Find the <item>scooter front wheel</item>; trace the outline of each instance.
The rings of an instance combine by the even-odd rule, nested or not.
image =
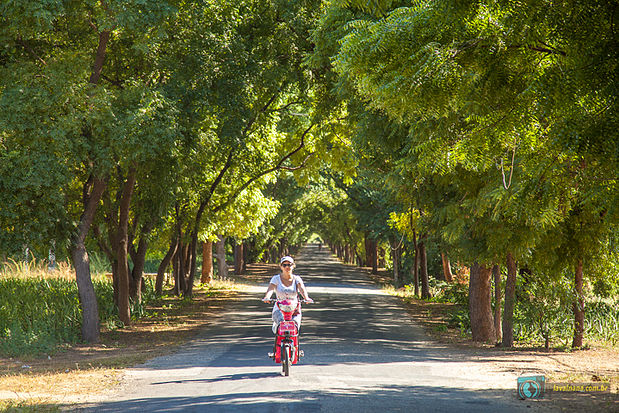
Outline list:
[[[290,346],[288,345],[283,345],[281,351],[281,359],[283,372],[284,376],[289,376],[290,370],[291,361],[290,352]]]

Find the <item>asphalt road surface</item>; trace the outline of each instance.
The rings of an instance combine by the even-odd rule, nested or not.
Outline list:
[[[302,276],[315,304],[304,306],[300,343],[305,355],[299,364],[292,366],[289,378],[281,375],[281,367],[267,357],[274,340],[271,330],[271,307],[260,301],[269,280],[264,279],[264,285],[239,295],[238,300],[230,303],[227,312],[220,317],[196,339],[181,348],[175,354],[154,359],[128,371],[126,384],[112,397],[84,410],[100,412],[358,412],[515,412],[552,411],[552,406],[519,400],[516,395],[516,373],[500,371],[489,357],[481,356],[474,350],[458,349],[438,345],[426,337],[421,329],[410,321],[400,299],[384,294],[352,266],[343,265],[330,256],[326,250],[311,244],[298,255],[296,273]]]

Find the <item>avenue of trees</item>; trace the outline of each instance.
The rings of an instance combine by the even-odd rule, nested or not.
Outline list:
[[[619,197],[617,181],[619,145],[617,99],[617,3],[603,1],[545,2],[366,1],[330,1],[312,37],[316,44],[310,65],[324,72],[324,92],[332,95],[330,101],[345,105],[361,167],[369,178],[357,182],[374,204],[387,200],[392,212],[393,229],[412,240],[416,252],[414,270],[426,271],[425,241],[433,242],[444,255],[470,266],[469,309],[473,339],[493,342],[502,336],[505,347],[513,344],[514,287],[519,268],[540,283],[551,286],[567,275],[571,278],[574,327],[572,347],[583,346],[584,280],[616,285],[616,244]],[[491,269],[499,264],[507,268],[502,333],[495,328],[491,304]],[[395,255],[395,283],[399,283],[397,234],[389,234]]]
[[[570,305],[573,316],[573,347],[582,347],[587,293],[611,298],[619,295],[617,241],[619,217],[617,75],[617,3],[604,1],[516,2],[289,0],[258,1],[104,0],[14,0],[0,2],[0,261],[23,258],[26,248],[44,258],[50,248],[74,265],[83,317],[82,338],[92,343],[99,340],[98,310],[90,274],[89,251],[103,254],[111,265],[118,316],[125,325],[131,324],[130,301],[139,301],[145,264],[149,256],[161,256],[156,288],[161,294],[164,271],[173,272],[174,293],[191,297],[195,281],[210,282],[215,261],[220,277],[226,273],[226,248],[234,253],[237,274],[247,261],[274,261],[316,232],[346,261],[369,267],[389,266],[397,287],[411,282],[416,295],[429,299],[432,278],[452,282],[452,270],[467,269],[469,314],[473,340],[514,345],[515,284],[524,279],[550,305]]]

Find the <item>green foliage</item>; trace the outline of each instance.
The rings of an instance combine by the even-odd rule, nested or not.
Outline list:
[[[453,327],[459,329],[461,334],[465,336],[470,333],[471,326],[469,313],[468,310],[468,306],[464,305],[458,305],[451,311],[448,322],[448,326]]]
[[[41,353],[51,351],[59,342],[76,342],[79,338],[79,328],[80,322],[79,305],[76,286],[73,282],[62,280],[3,278],[0,282],[0,292],[2,299],[0,332],[2,330],[1,352],[6,355],[13,356],[21,354]]]
[[[466,264],[503,262],[509,252],[521,265],[535,269],[536,282],[550,290],[548,299],[529,303],[524,318],[538,334],[547,336],[566,331],[571,301],[555,291],[556,276],[573,270],[577,262],[585,263],[585,273],[600,294],[614,291],[614,282],[602,268],[617,272],[611,254],[617,233],[619,188],[616,175],[619,158],[616,69],[619,55],[614,36],[615,5],[602,1],[579,1],[561,4],[544,1],[530,3],[435,1],[405,2],[377,1],[329,1],[313,37],[317,44],[310,64],[331,74],[324,76],[325,86],[352,114],[344,120],[363,130],[352,139],[360,161],[358,167],[384,186],[391,226],[398,238],[415,230],[437,252],[449,251],[450,256]],[[388,220],[378,220],[384,229]],[[418,211],[418,218],[408,211]]]
[[[101,253],[94,251],[96,252],[89,253],[89,257],[91,273],[96,275],[100,275],[108,273],[111,273],[111,265],[105,256]]]
[[[534,278],[517,284],[517,298],[514,319],[514,331],[517,339],[524,342],[543,343],[547,341],[551,343],[559,342],[567,348],[571,340],[574,326],[574,317],[572,311],[572,304],[575,298],[570,282],[562,276],[548,284]],[[619,307],[616,298],[603,300],[588,294],[585,301],[585,336],[590,340],[613,346],[619,342],[618,326],[619,318]]]
[[[508,252],[538,278],[522,296],[544,297],[521,304],[522,337],[555,336],[565,325],[569,299],[552,274],[564,274],[581,261],[597,295],[609,297],[618,294],[616,236],[619,221],[617,73],[618,50],[615,37],[616,4],[600,0],[564,2],[496,2],[357,0],[268,2],[216,0],[197,2],[142,0],[94,2],[10,0],[0,6],[0,257],[21,255],[26,245],[42,257],[54,240],[59,251],[68,245],[83,211],[83,199],[94,176],[105,177],[108,186],[94,224],[98,247],[113,243],[121,193],[131,167],[138,171],[130,210],[130,236],[134,244],[147,239],[160,252],[167,248],[171,237],[179,236],[182,243],[222,235],[252,240],[257,258],[270,249],[298,244],[314,233],[335,244],[349,244],[363,257],[365,238],[382,241],[402,239],[407,248],[403,264],[412,265],[411,242],[414,235],[428,246],[430,269],[436,271],[440,251],[463,263],[501,263]],[[100,79],[92,85],[94,54],[102,33],[110,33]],[[462,300],[461,291],[450,291],[441,288],[446,299]]]
[[[59,252],[66,247],[82,212],[83,186],[93,173],[105,176],[117,167],[124,167],[120,159],[141,162],[159,160],[168,153],[172,138],[178,134],[173,116],[175,109],[156,87],[149,86],[148,61],[158,41],[162,22],[174,16],[173,2],[159,1],[98,2],[88,3],[72,1],[9,1],[0,5],[0,98],[0,201],[4,207],[0,211],[0,252],[13,255],[24,245],[44,252],[54,239]],[[107,45],[105,67],[96,86],[90,83],[99,35],[104,30],[110,30],[110,40]]]
[[[534,280],[530,280],[525,283],[518,283],[516,296],[518,297],[514,314],[514,335],[517,340],[538,342],[540,341],[549,343],[553,340],[562,340],[566,347],[573,330],[573,315],[570,310],[573,298],[568,280],[562,277],[548,284]]]
[[[267,185],[263,192],[279,205],[276,214],[262,224],[259,230],[253,238],[254,259],[266,258],[266,254],[269,249],[275,248],[283,250],[289,247],[298,246],[307,241],[315,232],[320,234],[323,240],[327,237],[323,231],[323,225],[330,221],[330,211],[341,201],[343,194],[335,188],[329,180],[324,178],[319,178],[308,184],[300,184],[291,173],[282,173],[277,176],[277,181]]]
[[[587,336],[605,343],[615,346],[619,343],[619,301],[616,295],[614,299],[606,301],[597,301],[588,303],[585,315],[585,330]]]
[[[464,306],[468,306],[468,285],[459,283],[449,283],[442,281],[431,280],[432,296],[432,301],[443,302],[448,302]],[[407,287],[412,289],[412,285]]]

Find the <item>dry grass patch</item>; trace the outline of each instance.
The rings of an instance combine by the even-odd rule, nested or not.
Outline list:
[[[43,398],[56,401],[62,401],[79,394],[97,394],[115,387],[120,383],[121,375],[119,370],[103,368],[94,368],[86,370],[71,370],[64,372],[29,373],[0,377],[0,386],[3,396],[8,392],[22,397],[26,396]]]
[[[0,412],[27,412],[48,413],[61,412],[60,405],[55,403],[51,403],[44,399],[39,399],[34,398],[27,400],[0,400]]]
[[[488,344],[473,342],[470,336],[455,326],[454,317],[458,312],[458,304],[423,301],[411,296],[408,291],[394,289],[390,284],[390,274],[381,273],[369,276],[388,293],[402,298],[407,307],[408,315],[419,325],[423,327],[427,335],[435,342],[451,346],[459,351],[470,351],[481,361],[492,362],[496,371],[513,373],[518,376],[536,374],[545,375],[547,383],[576,383],[609,382],[611,394],[591,394],[569,393],[548,395],[554,406],[567,411],[584,411],[619,412],[619,348],[610,346],[606,343],[589,342],[586,348],[576,350],[564,349],[551,349],[547,351],[542,347],[533,347],[527,343],[515,343],[514,348],[503,348]]]

